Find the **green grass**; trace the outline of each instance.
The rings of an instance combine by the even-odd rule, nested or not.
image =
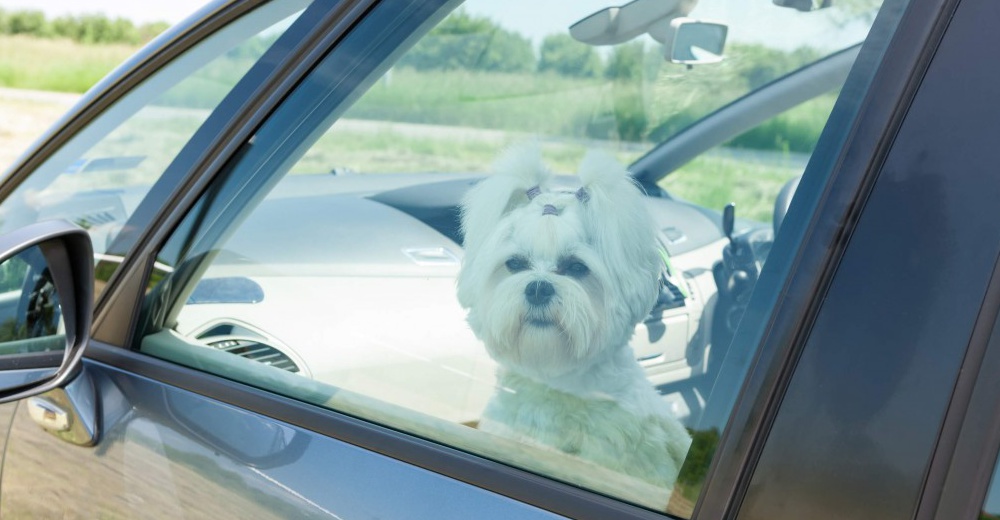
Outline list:
[[[84,92],[136,51],[139,47],[125,44],[85,45],[66,39],[61,40],[43,39],[24,36],[14,36],[0,35],[0,86],[6,87],[77,93]]]
[[[759,156],[755,154],[728,153],[721,151],[702,155],[665,178],[659,184],[673,195],[708,208],[720,210],[730,202],[736,203],[736,216],[763,222],[771,222],[775,199],[782,186],[790,179],[802,173],[803,169],[801,162],[784,160],[780,154]]]
[[[564,77],[553,74],[542,75],[469,71],[436,71],[428,73],[402,68],[393,71],[370,89],[351,110],[350,117],[366,119],[463,126],[488,129],[508,130],[549,135],[583,136],[592,117],[598,117],[599,107],[610,103],[609,91],[599,81]]]
[[[637,158],[652,143],[614,144],[615,86],[591,79],[572,79],[559,76],[450,71],[427,73],[400,68],[379,82],[348,111],[344,118],[425,124],[429,131],[397,131],[398,126],[372,124],[366,131],[338,122],[297,165],[294,172],[326,172],[338,167],[358,172],[485,171],[502,148],[531,134],[543,138],[546,162],[557,172],[573,173],[587,148],[597,146],[612,150],[624,165]],[[710,208],[720,209],[730,202],[736,202],[738,216],[769,223],[776,194],[789,179],[802,173],[803,160],[791,160],[789,150],[811,152],[837,96],[829,94],[803,104],[734,139],[730,146],[763,150],[767,153],[727,153],[723,150],[707,153],[665,178],[660,185],[675,195]],[[695,116],[684,111],[701,113],[710,109],[711,100],[693,84],[707,80],[700,68],[698,74],[670,73],[650,85],[644,109],[660,116],[650,121],[650,127],[673,131]],[[485,129],[489,135],[479,137],[457,133],[448,137],[431,135],[438,126]],[[682,88],[696,93],[685,97],[677,94]]]
[[[336,169],[362,173],[485,172],[505,148],[526,138],[524,134],[493,132],[478,139],[473,132],[456,132],[450,127],[391,126],[387,123],[357,123],[353,121],[341,121],[322,136],[292,169],[292,173],[326,173]],[[543,155],[547,165],[555,172],[567,174],[575,172],[583,156],[589,147],[583,142],[559,139],[543,142]],[[639,152],[617,151],[615,156],[625,164],[637,158]]]
[[[524,136],[514,133],[492,139],[456,138],[452,136],[434,136],[432,131],[420,132],[418,127],[410,127],[408,131],[392,130],[388,124],[359,127],[348,120],[336,125],[316,143],[292,169],[292,174],[327,173],[335,169],[367,174],[435,172],[486,172],[497,156],[507,146]],[[665,178],[660,184],[671,193],[686,200],[720,211],[729,202],[737,203],[737,216],[764,222],[771,221],[775,197],[786,181],[803,172],[803,159],[780,153],[729,151],[722,149],[702,155]],[[548,166],[557,173],[574,173],[585,152],[596,143],[565,140],[543,141],[543,156]],[[638,158],[639,151],[610,148],[611,152],[625,165]]]

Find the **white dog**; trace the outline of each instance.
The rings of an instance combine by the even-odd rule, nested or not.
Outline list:
[[[658,295],[658,280],[663,261],[656,244],[655,229],[638,190],[623,167],[608,155],[588,153],[578,171],[583,187],[576,191],[558,191],[544,166],[537,145],[516,147],[496,161],[495,174],[475,186],[463,201],[462,226],[465,238],[465,256],[458,280],[458,299],[468,311],[468,322],[498,365],[498,390],[487,405],[479,425],[480,429],[524,442],[545,445],[671,490],[692,439],[645,377],[628,343],[636,324],[649,313]]]

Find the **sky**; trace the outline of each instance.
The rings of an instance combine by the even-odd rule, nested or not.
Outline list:
[[[858,23],[856,27],[843,27],[835,22],[837,14],[832,8],[804,14],[793,9],[774,6],[771,0],[699,0],[690,17],[729,24],[729,41],[756,42],[790,50],[805,45],[822,48],[838,48],[862,40],[867,32],[867,26]],[[606,7],[626,4],[628,0],[466,0],[466,9],[471,13],[487,15],[506,27],[516,27],[518,31],[531,37],[537,44],[545,35],[567,31],[569,26],[588,15]]]
[[[792,9],[775,7],[770,0],[700,0],[692,15],[700,18],[726,22],[730,25],[729,41],[752,41],[765,42],[774,47],[793,49],[803,44],[819,47],[839,47],[862,39],[867,27],[860,26],[853,30],[832,26],[824,20],[829,18],[833,10],[824,10],[813,13],[800,13]],[[578,20],[605,7],[623,4],[629,0],[467,0],[465,7],[469,13],[487,16],[530,37],[538,46],[545,35],[566,31],[568,27]],[[161,0],[155,1],[113,0],[0,0],[0,9],[42,9],[49,18],[68,14],[101,13],[112,18],[123,17],[138,23],[164,21],[172,24],[180,21],[206,4],[208,0]]]

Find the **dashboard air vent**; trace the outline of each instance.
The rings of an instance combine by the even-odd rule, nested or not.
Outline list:
[[[298,373],[300,370],[293,360],[276,348],[252,339],[233,337],[214,339],[207,344],[217,349],[294,373]]]

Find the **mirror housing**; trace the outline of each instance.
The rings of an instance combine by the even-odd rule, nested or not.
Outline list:
[[[703,21],[686,18],[674,18],[666,24],[658,24],[651,27],[649,33],[655,39],[664,44],[664,57],[673,63],[690,65],[716,63],[723,61],[723,52],[728,32],[728,26],[717,22]]]
[[[0,378],[0,403],[15,401],[43,393],[62,386],[80,371],[83,352],[89,340],[93,303],[93,250],[90,238],[86,231],[66,221],[48,221],[30,225],[0,237],[0,264],[36,246],[41,252],[57,297],[65,332],[65,348],[60,356],[49,353],[40,356],[38,352],[10,353],[0,358],[0,376],[28,371],[31,377]]]
[[[570,35],[578,41],[591,45],[611,45],[623,43],[649,31],[651,26],[661,23],[669,23],[671,19],[688,15],[698,0],[635,0],[621,6],[602,9],[574,23],[569,29]]]
[[[831,7],[834,0],[772,0],[773,4],[782,7],[789,7],[803,12],[807,12]]]

